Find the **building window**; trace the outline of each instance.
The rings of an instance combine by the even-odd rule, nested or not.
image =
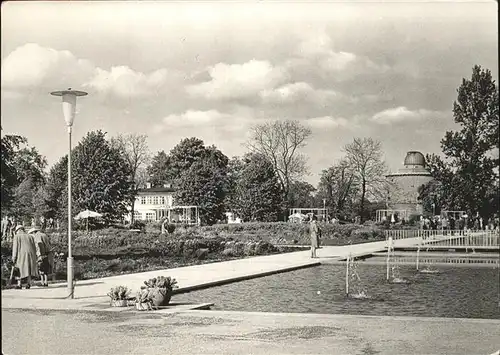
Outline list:
[[[164,205],[165,203],[165,197],[164,196],[160,196],[159,198],[160,202],[160,204]]]
[[[153,203],[154,205],[158,205],[159,204],[159,200],[158,196],[154,196],[153,199]]]
[[[142,214],[140,212],[136,211],[134,211],[134,220],[142,220]]]
[[[146,215],[146,220],[149,221],[154,221],[156,218],[156,214],[151,212],[147,212]]]
[[[142,205],[146,204],[146,197],[145,196],[141,196],[140,199],[140,204],[144,204]]]

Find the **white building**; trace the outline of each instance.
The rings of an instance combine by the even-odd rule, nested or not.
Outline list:
[[[168,184],[166,184],[161,187],[152,187],[148,183],[146,188],[138,190],[134,207],[134,220],[151,221],[159,221],[166,217],[168,209],[173,206],[173,197],[174,189]],[[130,213],[125,220],[130,221]]]

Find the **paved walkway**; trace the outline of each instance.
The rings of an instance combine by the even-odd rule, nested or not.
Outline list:
[[[2,349],[5,354],[35,354],[39,355],[70,354],[97,354],[101,355],[130,354],[215,354],[219,355],[250,354],[258,355],[273,354],[326,354],[363,354],[367,355],[384,354],[398,355],[405,354],[443,354],[465,355],[476,354],[489,355],[499,349],[500,320],[459,319],[412,317],[384,317],[318,314],[263,313],[210,311],[191,311],[161,315],[160,311],[137,313],[113,312],[97,312],[43,311],[4,309],[2,313]]]
[[[134,294],[146,280],[160,275],[175,277],[178,282],[179,288],[178,292],[185,292],[202,288],[280,272],[289,271],[300,268],[318,265],[323,262],[345,259],[347,255],[360,256],[382,251],[386,249],[386,241],[376,242],[344,246],[325,246],[317,251],[318,259],[310,259],[310,251],[301,251],[274,255],[251,257],[243,259],[170,269],[122,275],[82,281],[78,281],[75,288],[75,299],[66,299],[67,292],[66,283],[54,284],[47,288],[34,287],[29,290],[2,290],[2,308],[60,309],[87,309],[96,307],[100,308],[110,300],[106,295],[112,286],[125,285],[132,289]],[[416,241],[407,240],[398,242],[398,244],[413,244]]]

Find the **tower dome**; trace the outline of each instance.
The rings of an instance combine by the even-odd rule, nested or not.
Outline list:
[[[407,166],[419,166],[424,167],[426,163],[425,158],[423,154],[417,151],[409,151],[406,156],[404,161],[404,165]]]

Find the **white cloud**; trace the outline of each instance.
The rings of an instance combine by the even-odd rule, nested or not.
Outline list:
[[[267,103],[290,103],[300,101],[306,101],[314,104],[325,105],[331,100],[343,97],[343,95],[332,90],[316,89],[310,84],[303,82],[297,82],[295,83],[287,84],[274,89],[263,90],[258,95]]]
[[[288,61],[288,66],[295,67],[308,67],[328,73],[335,73],[339,80],[350,76],[351,75],[367,72],[386,72],[390,68],[386,65],[382,64],[378,64],[367,58],[350,52],[334,50],[334,46],[331,39],[328,34],[324,32],[310,34],[299,42],[296,52],[296,58],[293,58]]]
[[[34,43],[28,43],[13,50],[2,62],[1,74],[2,88],[17,90],[39,88],[61,89],[68,87],[76,87],[82,85],[86,79],[93,73],[94,67],[91,62],[77,58],[70,52],[65,50],[61,51],[50,48],[44,47]]]
[[[110,94],[120,97],[134,97],[150,95],[158,92],[166,82],[168,77],[168,73],[166,69],[160,69],[149,74],[145,74],[141,72],[137,72],[126,66],[115,66],[109,71],[98,68],[96,68],[94,77],[84,85],[94,88],[101,93]]]
[[[371,117],[371,120],[379,124],[388,124],[402,122],[413,121],[417,121],[425,119],[436,118],[440,118],[444,116],[444,113],[439,111],[433,111],[424,109],[412,110],[408,110],[405,106],[400,106],[395,108],[387,109],[377,113]]]
[[[199,129],[205,127],[221,127],[227,130],[240,127],[247,122],[246,118],[231,114],[220,112],[216,110],[201,111],[195,110],[188,110],[181,114],[171,114],[163,118],[161,123],[154,126],[154,131],[157,133],[173,128],[195,128]]]
[[[94,89],[99,93],[106,94],[112,94],[117,97],[126,98],[152,94],[156,93],[164,86],[168,79],[177,75],[164,69],[160,69],[148,74],[132,70],[127,66],[114,66],[108,71],[95,66],[90,61],[78,58],[72,53],[66,50],[58,50],[32,43],[28,43],[15,49],[2,61],[2,94],[4,98],[13,98],[34,90],[54,90],[68,88],[88,87]]]
[[[348,127],[350,122],[346,119],[342,117],[334,118],[336,117],[326,116],[322,116],[324,117],[319,117],[311,118],[306,121],[311,127],[316,128],[323,129],[343,127]]]
[[[198,84],[189,86],[185,89],[190,95],[210,99],[236,99],[250,97],[256,95],[261,91],[272,88],[286,81],[288,77],[287,73],[283,68],[275,67],[267,61],[262,61],[252,60],[243,64],[231,64],[219,63],[207,70],[212,80]]]

